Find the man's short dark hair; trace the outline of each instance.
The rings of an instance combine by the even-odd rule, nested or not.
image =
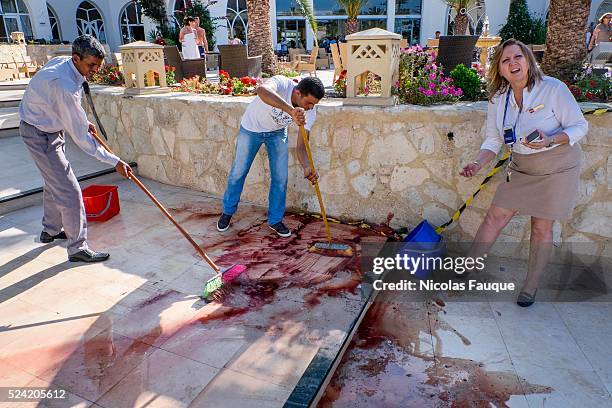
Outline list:
[[[296,87],[296,89],[300,91],[301,94],[305,96],[310,95],[314,96],[315,98],[319,100],[323,98],[325,94],[325,90],[324,86],[322,82],[319,78],[310,76],[304,78],[300,81]]]
[[[86,34],[78,37],[73,41],[72,46],[72,54],[76,54],[82,59],[88,56],[93,56],[97,58],[101,59],[105,57],[105,52],[103,47],[101,43],[94,37]]]

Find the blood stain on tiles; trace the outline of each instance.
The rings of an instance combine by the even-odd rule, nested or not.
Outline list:
[[[482,363],[472,360],[445,357],[424,351],[420,339],[423,332],[427,333],[430,323],[427,314],[435,315],[438,307],[434,302],[423,304],[400,302],[389,302],[382,299],[372,305],[319,403],[319,407],[415,406],[424,407],[506,407],[511,395],[549,393],[553,391],[550,387],[528,383],[513,372],[487,371]],[[431,325],[431,334],[440,329],[445,330],[450,329],[439,322]]]

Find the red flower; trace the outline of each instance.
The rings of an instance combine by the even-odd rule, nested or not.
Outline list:
[[[171,67],[172,72],[175,72],[176,71],[176,67],[174,66]]]
[[[591,88],[595,88],[596,86],[596,82],[594,80],[590,80],[589,84]]]
[[[165,65],[165,71],[168,71],[169,69],[169,65]]]
[[[240,77],[240,82],[241,80],[242,84],[246,85],[250,85],[251,81],[250,77],[246,76],[245,76],[241,78]]]
[[[592,100],[595,99],[595,95],[589,91],[588,90],[585,94],[585,96],[588,100]]]
[[[224,95],[228,95],[231,93],[232,89],[229,87],[223,87],[222,90]]]
[[[577,97],[581,96],[582,92],[581,92],[580,88],[575,85],[571,85],[569,88],[572,94],[576,97]]]
[[[253,77],[252,79],[251,77],[251,85],[255,86],[256,84],[257,86],[257,79]]]
[[[298,79],[294,78],[293,81],[293,82],[298,83],[299,82]]]

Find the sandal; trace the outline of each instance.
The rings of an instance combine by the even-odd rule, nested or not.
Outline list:
[[[537,292],[537,288],[533,294],[533,295],[523,291],[521,292],[520,293],[517,299],[517,305],[521,306],[522,307],[528,307],[532,305],[535,301],[535,299]]]

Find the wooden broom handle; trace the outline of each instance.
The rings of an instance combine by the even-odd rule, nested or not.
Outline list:
[[[175,226],[189,242],[199,254],[213,269],[217,273],[221,273],[220,269],[198,245],[189,234],[172,216],[165,208],[147,188],[133,173],[130,178],[134,181],[162,212]],[[98,136],[96,132],[91,132],[91,133],[98,143],[104,147],[109,152],[114,154],[107,144]]]
[[[317,179],[313,182],[315,190],[319,202],[322,216],[327,237],[328,243],[332,243],[331,234],[326,215],[323,202],[322,197]],[[299,126],[299,131],[303,139],[309,163],[309,164],[313,172],[315,169],[311,153],[309,146],[308,136],[303,125]]]

